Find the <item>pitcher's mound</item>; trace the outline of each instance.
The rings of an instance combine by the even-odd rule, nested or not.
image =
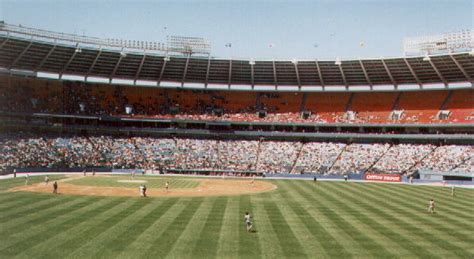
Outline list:
[[[224,180],[220,179],[194,179],[200,183],[196,188],[188,188],[174,189],[172,185],[167,192],[164,188],[147,188],[147,195],[153,197],[180,197],[185,196],[189,197],[196,196],[222,196],[248,194],[264,192],[274,190],[278,186],[266,181],[261,181],[241,180],[228,179]],[[58,190],[59,194],[74,195],[116,196],[120,196],[139,197],[139,188],[134,188],[99,186],[88,186],[71,184],[66,181],[58,181]],[[25,186],[21,186],[10,189],[10,191],[20,191],[41,192],[52,193],[52,185],[47,185],[42,183]],[[147,182],[143,180],[129,180],[128,182],[132,181],[137,182]]]

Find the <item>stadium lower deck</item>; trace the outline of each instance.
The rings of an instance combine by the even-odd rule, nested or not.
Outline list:
[[[98,136],[42,135],[27,133],[12,133],[0,135],[0,169],[11,171],[14,168],[85,168],[89,167],[154,169],[162,171],[171,170],[219,170],[241,172],[252,172],[286,174],[316,173],[330,175],[377,173],[411,174],[419,170],[428,170],[438,172],[472,173],[474,169],[474,147],[469,145],[398,144],[378,143],[365,144],[357,143],[279,141],[261,140],[222,140],[179,138],[129,137]]]

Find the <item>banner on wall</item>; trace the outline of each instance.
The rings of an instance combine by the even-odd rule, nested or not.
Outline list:
[[[364,177],[365,180],[370,181],[375,181],[392,182],[401,182],[401,175],[397,174],[374,174],[366,173]]]

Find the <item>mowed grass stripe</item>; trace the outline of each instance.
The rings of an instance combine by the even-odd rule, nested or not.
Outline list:
[[[315,218],[315,217],[310,214],[309,211],[315,211],[311,205],[307,205],[305,209],[304,206],[305,202],[301,203],[296,200],[295,196],[290,188],[287,183],[280,183],[278,188],[283,188],[286,192],[284,198],[282,195],[281,200],[286,202],[286,205],[292,210],[292,214],[298,216],[300,221],[305,225],[306,229],[310,232],[313,237],[314,241],[310,242],[308,240],[309,245],[314,246],[316,245],[319,249],[314,248],[312,249],[317,250],[318,254],[314,256],[321,257],[342,258],[350,258],[351,256],[339,242],[328,232],[327,232]]]
[[[308,229],[301,219],[301,216],[295,213],[290,206],[288,199],[287,200],[288,195],[287,191],[280,189],[280,191],[272,194],[271,196],[272,200],[277,207],[280,211],[286,222],[288,226],[293,233],[295,237],[295,241],[300,244],[302,253],[304,253],[306,257],[312,258],[317,257],[328,256],[324,252],[324,250],[319,242]]]
[[[390,211],[395,213],[389,213],[392,214],[398,214],[398,217],[392,219],[397,220],[405,226],[410,226],[413,234],[424,238],[424,239],[432,244],[434,248],[441,248],[445,250],[445,255],[454,254],[459,257],[464,258],[469,258],[471,255],[466,250],[459,246],[451,243],[450,241],[445,239],[439,238],[437,233],[433,233],[429,228],[424,228],[422,229],[416,226],[423,226],[425,222],[426,218],[432,216],[432,215],[425,214],[426,217],[421,217],[402,208],[390,204],[398,204],[395,202],[388,203],[387,200],[390,200],[394,197],[385,195],[383,191],[381,191],[375,195],[369,195],[365,192],[360,189],[364,189],[363,186],[357,186],[360,188],[356,188],[354,184],[348,184],[350,185],[354,185],[346,189],[359,197],[364,197],[373,201],[375,201],[381,206]],[[408,216],[411,220],[416,222],[416,224],[411,224],[407,221],[402,218]]]
[[[437,212],[436,218],[430,217],[423,217],[420,223],[431,228],[436,230],[440,232],[440,234],[449,233],[458,229],[468,229],[473,230],[472,222],[469,218],[465,218],[466,222],[471,222],[471,225],[460,222],[449,217],[447,217]],[[411,214],[404,214],[412,218],[416,218],[420,219],[419,215],[426,215],[426,207],[424,209],[414,205],[413,203],[406,202],[406,199],[400,198],[398,194],[384,189],[381,189],[377,186],[371,187],[380,191],[380,192],[385,191],[379,194],[384,197],[389,197],[385,194],[390,193],[394,203],[401,205],[400,209],[403,208]],[[474,243],[474,239],[470,235],[466,235],[458,231],[453,237],[458,239],[463,242],[469,242]],[[449,222],[449,228],[441,224],[440,220],[445,222]],[[359,187],[363,188],[366,186],[361,186]]]
[[[302,188],[310,192],[314,193],[313,196],[317,195],[323,198],[323,202],[325,205],[327,200],[331,202],[327,204],[328,207],[332,207],[337,214],[338,211],[343,222],[343,227],[356,234],[355,235],[357,238],[357,233],[363,233],[363,236],[358,237],[359,242],[364,244],[361,246],[367,249],[375,249],[371,252],[375,257],[396,258],[397,256],[399,247],[387,246],[386,240],[384,240],[384,235],[379,233],[371,224],[370,220],[364,220],[361,218],[356,216],[353,210],[348,205],[348,203],[353,203],[352,199],[346,199],[334,194],[337,194],[337,190],[333,192],[323,190],[318,187],[317,183],[312,183],[307,181],[301,184]]]
[[[111,243],[116,239],[127,235],[128,228],[137,220],[141,218],[144,214],[148,213],[153,206],[150,206],[150,199],[130,198],[135,200],[135,202],[129,210],[129,213],[123,218],[110,227],[105,231],[91,238],[85,243],[67,255],[66,258],[92,258],[105,257],[104,254],[108,254],[108,257],[113,257],[116,255],[113,251],[117,249],[121,249]]]
[[[114,219],[114,225],[109,227],[101,233],[95,236],[91,237],[84,243],[80,247],[76,247],[75,250],[68,254],[65,258],[80,258],[101,257],[102,254],[107,253],[111,250],[117,249],[110,241],[122,235],[126,235],[125,231],[129,226],[133,224],[137,216],[144,212],[149,211],[144,207],[150,204],[150,199],[131,198],[127,198],[133,200],[133,204],[127,209],[128,213],[121,214],[122,218],[118,218],[118,217]]]
[[[425,199],[445,200],[450,202],[454,199],[451,195],[451,188],[445,187],[433,186],[411,185],[404,185],[400,186],[404,191],[405,194],[416,198]],[[469,202],[470,198],[474,198],[474,192],[472,189],[456,188],[456,195],[461,199],[456,199],[456,203],[450,205],[454,208],[459,209],[463,209],[472,205],[473,204]],[[389,184],[381,184],[384,185],[388,185],[387,188],[396,189],[396,186],[392,186]]]
[[[329,256],[325,253],[325,249],[321,246],[320,241],[317,236],[315,236],[310,232],[308,230],[306,226],[302,220],[302,216],[295,213],[291,206],[290,202],[293,202],[287,191],[272,195],[273,200],[280,210],[285,217],[289,227],[293,232],[296,238],[301,245],[306,255],[311,258]],[[312,205],[306,205],[307,209],[312,209]],[[284,190],[288,190],[288,187],[282,189]],[[280,185],[288,185],[283,183]]]
[[[466,207],[461,207],[455,208],[456,204],[459,200],[449,196],[436,200],[436,207],[440,207],[444,208],[441,211],[446,213],[439,214],[439,217],[449,220],[452,224],[457,226],[461,228],[474,228],[473,222],[469,219],[473,219],[474,215],[468,211],[471,210],[472,210],[473,205],[467,207],[468,210],[466,213]],[[423,199],[422,197],[416,196],[411,196],[405,193],[402,193],[396,197],[399,201],[405,204],[407,200],[420,201],[416,204],[424,204],[427,208],[430,198]],[[386,193],[398,194],[400,191],[389,187],[385,189]],[[373,187],[377,189],[381,189],[378,185]],[[409,204],[413,207],[413,202]],[[466,224],[465,222],[468,222],[472,224]]]
[[[108,258],[115,257],[126,250],[127,246],[131,243],[141,234],[148,229],[155,220],[164,214],[160,211],[165,211],[173,205],[175,201],[175,199],[164,202],[158,204],[154,203],[152,199],[141,199],[142,206],[132,209],[141,215],[131,219],[127,226],[122,228],[122,234],[116,235],[100,245],[104,247],[93,256],[95,257]],[[143,207],[146,206],[146,211]]]
[[[5,219],[11,218],[11,215],[15,215],[15,217],[21,216],[22,214],[29,215],[28,210],[32,209],[36,206],[41,206],[49,202],[53,201],[58,201],[58,199],[52,196],[43,196],[39,195],[39,196],[29,194],[31,195],[24,197],[3,203],[0,207],[0,222],[4,222]]]
[[[421,195],[419,194],[425,195],[431,198],[435,198],[437,199],[451,197],[451,188],[449,187],[432,186],[414,185],[406,185],[404,186],[408,191],[409,193],[414,194]],[[455,188],[456,195],[467,199],[460,199],[458,202],[461,209],[463,205],[464,206],[469,206],[473,204],[470,203],[468,198],[474,198],[474,192],[472,189],[468,189],[457,187],[459,188]]]
[[[174,205],[175,200],[165,200],[167,201],[153,203],[153,206],[157,206],[142,218],[136,223],[132,224],[129,228],[126,235],[124,235],[121,242],[113,243],[118,245],[122,251],[127,251],[127,247],[135,241],[139,235],[140,235],[145,231],[171,207]],[[130,209],[124,209],[117,214],[112,217],[113,221],[105,221],[104,224],[99,225],[99,228],[103,230],[97,233],[104,232],[113,227],[119,222],[125,218],[130,213]],[[124,238],[127,237],[127,239]]]
[[[37,197],[34,195],[30,195],[30,198],[26,198],[25,200],[21,200],[17,206],[13,205],[9,206],[9,208],[3,208],[0,219],[0,224],[6,223],[12,220],[16,220],[21,218],[24,216],[30,216],[34,213],[42,210],[57,206],[62,203],[66,203],[67,202],[75,200],[70,197],[63,197],[65,196],[60,197],[56,196],[42,197]]]
[[[237,258],[239,254],[238,255],[239,231],[241,227],[242,229],[243,220],[239,213],[239,198],[235,196],[228,198],[225,208],[225,213],[224,211],[222,226],[217,246],[217,251],[216,258]]]
[[[328,217],[333,219],[339,227],[357,243],[357,247],[352,247],[350,251],[358,253],[355,256],[367,256],[377,258],[383,257],[386,258],[395,256],[387,250],[376,240],[366,235],[366,233],[353,226],[354,222],[349,218],[347,214],[343,214],[341,210],[337,210],[337,207],[334,202],[341,202],[340,200],[334,199],[322,192],[317,193],[325,199],[316,199],[313,191],[303,187],[303,186],[309,182],[302,182],[301,184],[297,184],[292,180],[293,187],[304,196],[305,196],[307,200],[311,200],[314,202],[319,202],[319,205],[323,211]]]
[[[463,192],[463,194],[458,194],[459,197],[455,198],[451,196],[451,191],[448,192],[448,188],[440,194],[434,191],[443,187],[430,187],[432,191],[423,190],[422,187],[424,186],[416,185],[409,185],[395,186],[391,184],[370,183],[366,185],[375,186],[373,187],[382,186],[386,188],[386,189],[398,192],[402,190],[401,194],[405,197],[410,198],[408,199],[413,200],[422,201],[424,204],[432,198],[436,200],[449,203],[449,207],[454,210],[463,210],[466,208],[471,207],[472,204],[469,203],[469,194],[471,191],[474,195],[474,191],[470,190],[464,190],[468,192]]]
[[[226,197],[220,197],[215,199],[215,201],[207,217],[204,227],[199,235],[198,234],[199,238],[192,249],[191,254],[197,258],[207,258],[216,257],[218,247],[217,246],[221,232],[222,226],[224,219],[224,214],[227,208],[226,209],[228,198]]]
[[[245,226],[245,225],[239,228],[239,253],[238,251],[239,256],[248,258],[251,257],[261,257],[262,253],[260,247],[258,236],[256,233],[247,233]],[[250,195],[243,195],[239,197],[239,211],[240,219],[243,225],[244,219],[244,214],[247,212],[254,216],[253,211],[254,205],[252,204]],[[254,226],[258,232],[258,222],[254,221]]]
[[[341,216],[348,224],[344,224],[344,227],[350,225],[354,232],[364,233],[367,237],[366,241],[362,240],[363,243],[369,245],[374,245],[376,249],[380,251],[384,257],[389,258],[395,258],[398,253],[400,248],[398,245],[392,246],[388,246],[384,235],[377,231],[371,223],[371,221],[368,217],[364,219],[361,214],[357,214],[357,212],[351,209],[347,204],[353,202],[351,200],[343,199],[339,196],[331,191],[327,191],[319,187],[316,183],[312,183],[306,182],[301,184],[310,191],[318,193],[324,199],[331,200],[331,205],[336,205],[339,211],[342,211]],[[376,240],[376,243],[370,244],[370,240]]]
[[[137,200],[133,199],[127,199],[119,198],[117,204],[92,216],[89,220],[77,225],[66,232],[60,233],[55,239],[51,239],[41,245],[44,249],[42,254],[40,249],[37,254],[40,257],[63,258],[83,245],[92,238],[112,227],[125,218],[129,213],[129,209],[136,209]]]
[[[34,226],[47,223],[64,214],[68,213],[68,209],[72,207],[72,208],[77,209],[83,206],[87,206],[88,202],[93,201],[99,199],[97,198],[88,197],[78,198],[71,197],[59,198],[56,201],[52,203],[45,204],[39,207],[29,209],[23,212],[15,218],[13,216],[11,220],[5,220],[0,223],[1,235],[9,235],[13,233],[18,233],[24,230],[26,226]]]
[[[169,252],[166,256],[166,258],[176,258],[185,255],[191,255],[195,256],[192,252],[195,247],[197,242],[204,238],[199,234],[203,231],[205,224],[210,212],[214,206],[216,202],[216,197],[206,197],[202,203],[196,211],[190,220],[190,224],[187,225],[181,234],[173,245]],[[205,242],[203,248],[210,248]]]
[[[153,243],[154,245],[147,250],[146,255],[150,257],[163,257],[167,255],[170,251],[175,243],[183,233],[187,226],[192,222],[189,222],[203,202],[204,198],[197,198],[189,200],[187,205],[181,212],[165,230]]]
[[[178,214],[182,212],[188,203],[178,198],[169,198],[164,200],[163,205],[161,205],[161,209],[155,214],[150,216],[153,217],[151,225],[132,241],[123,250],[117,257],[120,258],[134,258],[147,257],[147,251],[155,245],[155,241],[159,236],[163,234],[166,228],[171,224]]]
[[[364,222],[373,229],[390,240],[391,241],[383,243],[391,244],[388,242],[393,242],[396,246],[397,249],[401,249],[406,251],[410,254],[400,253],[397,256],[406,256],[415,255],[421,258],[439,258],[439,256],[431,252],[430,249],[426,249],[418,244],[418,240],[412,238],[412,235],[408,235],[400,232],[398,221],[391,221],[385,212],[378,207],[371,205],[371,203],[363,201],[366,199],[359,199],[353,202],[340,204],[344,207],[347,206],[346,210],[351,212],[355,217]],[[350,194],[343,188],[336,189],[337,186],[330,184],[320,185],[317,188],[323,189],[320,191],[326,191],[339,196],[343,199],[353,200],[354,195]]]
[[[268,193],[260,195],[251,196],[253,206],[251,211],[248,211],[252,217],[253,227],[254,232],[250,233],[246,233],[246,225],[244,219],[244,214],[239,213],[238,223],[239,234],[241,230],[245,230],[243,237],[247,235],[251,238],[255,235],[257,236],[260,246],[261,253],[261,257],[266,258],[284,258],[284,253],[281,246],[278,245],[279,239],[273,228],[271,224],[271,215],[268,215],[266,211],[263,206],[263,202],[271,197]]]
[[[302,214],[301,215],[307,214],[312,220],[307,224],[311,224],[314,227],[318,229],[313,231],[315,235],[321,233],[319,237],[323,239],[321,242],[325,248],[327,254],[334,255],[333,257],[339,258],[339,254],[344,258],[353,258],[355,252],[357,254],[360,249],[359,245],[345,231],[341,229],[341,225],[326,213],[323,207],[318,201],[311,197],[310,198],[303,192],[295,190],[294,184],[301,184],[297,181],[290,181],[285,182],[290,190],[289,193],[296,202],[292,205],[296,211],[300,210]],[[309,210],[306,208],[312,208]]]
[[[63,246],[59,247],[64,240],[67,240],[71,237],[81,236],[80,232],[76,229],[83,223],[88,222],[95,217],[119,205],[123,202],[123,199],[115,198],[106,198],[93,203],[82,209],[74,212],[73,216],[68,217],[68,220],[54,226],[54,231],[48,231],[48,233],[38,233],[36,236],[39,241],[34,243],[35,244],[20,254],[20,256],[29,258],[36,257],[47,257],[51,256],[50,250],[56,250],[63,251]],[[77,230],[74,232],[70,232],[75,229]]]
[[[9,202],[13,202],[25,199],[31,198],[31,193],[27,192],[16,191],[14,192],[0,192],[0,206],[5,205],[3,204],[8,204]],[[37,195],[40,196],[42,195]]]
[[[450,213],[446,214],[454,216],[461,218],[464,221],[466,217],[472,217],[472,213],[465,213],[466,208],[470,208],[472,211],[473,207],[471,203],[469,206],[464,206],[458,203],[463,201],[463,197],[457,197],[455,198],[449,195],[451,194],[447,192],[444,196],[435,198],[437,205],[445,204],[444,210]],[[409,200],[418,201],[422,204],[428,204],[428,202],[433,196],[427,195],[423,197],[419,194],[422,192],[405,191],[404,187],[402,192],[394,186],[386,185],[384,189],[389,192],[394,193],[401,194],[396,196],[404,197]],[[373,188],[379,188],[383,185],[374,185]]]
[[[285,216],[284,216],[279,208],[270,197],[264,201],[264,207],[268,215],[271,215],[270,223],[278,237],[278,242],[283,251],[285,257],[304,258],[308,256],[304,253],[304,250],[293,232],[289,226]]]
[[[87,220],[87,217],[82,217],[94,212],[95,210],[99,210],[105,207],[110,206],[110,202],[106,202],[103,205],[104,200],[97,199],[95,200],[85,200],[62,210],[63,211],[58,213],[61,214],[61,218],[56,217],[54,220],[44,224],[35,224],[36,229],[27,228],[28,237],[19,235],[23,238],[18,239],[12,244],[0,250],[0,254],[8,256],[13,256],[23,252],[30,248],[34,244],[52,237],[60,231],[63,231],[74,226],[78,222]]]

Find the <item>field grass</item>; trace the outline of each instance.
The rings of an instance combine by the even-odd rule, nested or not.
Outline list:
[[[457,197],[451,197],[449,188],[368,183],[318,182],[289,180],[273,182],[280,188],[274,191],[261,194],[225,197],[155,198],[74,196],[19,192],[14,193],[3,190],[25,182],[16,180],[0,180],[0,258],[18,257],[23,258],[139,258],[143,257],[156,258],[286,258],[474,258],[474,190],[457,189]],[[247,210],[254,216],[255,233],[246,233],[242,216]],[[432,198],[437,202],[437,213],[433,215],[427,213],[428,200]]]
[[[131,176],[89,176],[75,179],[68,181],[68,183],[77,185],[98,186],[124,187],[131,188],[137,188],[144,183],[148,188],[164,188],[166,182],[169,182],[171,188],[194,188],[198,186],[199,182],[190,178],[163,177],[143,176],[135,176],[132,180]],[[143,183],[137,182],[119,182],[122,181],[131,181],[129,180],[147,181]]]

